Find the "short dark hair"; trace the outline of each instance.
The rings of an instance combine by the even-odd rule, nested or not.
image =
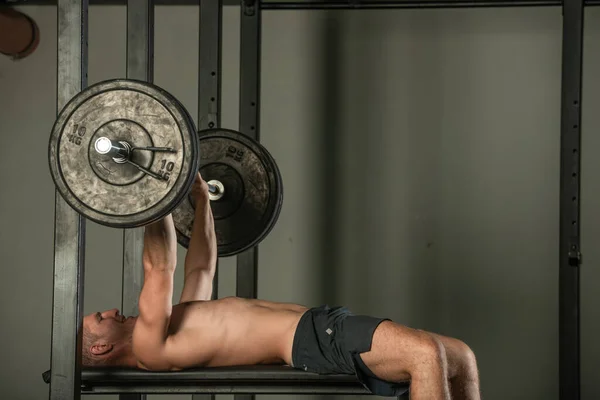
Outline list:
[[[94,367],[95,366],[107,366],[112,365],[114,361],[112,357],[106,355],[98,356],[92,354],[90,350],[91,346],[99,340],[100,336],[94,334],[87,329],[83,329],[82,342],[82,365]]]

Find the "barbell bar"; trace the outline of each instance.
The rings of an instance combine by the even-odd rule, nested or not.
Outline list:
[[[138,148],[134,147],[129,143],[125,141],[115,141],[105,137],[100,137],[95,142],[94,147],[97,153],[110,156],[115,163],[131,163],[139,169],[154,178],[166,180],[164,176],[159,175],[147,170],[131,161],[131,155],[135,150],[158,151],[174,152],[174,148],[164,147],[144,147]],[[213,180],[208,182],[207,181],[208,190],[211,195],[210,200],[218,200],[224,192],[224,187],[219,181]]]

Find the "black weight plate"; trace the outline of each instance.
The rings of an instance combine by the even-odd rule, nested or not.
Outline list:
[[[282,188],[277,192],[278,196],[278,200],[277,201],[279,205],[276,207],[269,224],[267,224],[262,236],[257,239],[257,244],[263,241],[268,235],[277,223],[279,217],[283,202],[283,180],[277,165],[271,153],[265,150],[266,155],[268,155],[271,160],[272,164],[277,168],[276,178],[278,179],[278,187]]]
[[[100,224],[113,227],[128,228],[142,226],[160,219],[168,214],[183,200],[195,178],[199,159],[197,133],[186,111],[174,97],[158,86],[141,81],[121,79],[100,82],[87,88],[71,99],[60,112],[53,127],[49,143],[49,164],[52,177],[59,192],[68,204],[85,217]],[[174,148],[176,153],[137,151],[132,153],[131,160],[152,172],[168,177],[168,180],[158,180],[140,171],[131,164],[116,164],[110,156],[97,154],[94,149],[94,141],[102,135],[116,141],[125,140],[135,147],[149,146]]]
[[[224,129],[210,129],[199,132],[200,154],[200,174],[205,181],[218,180],[225,186],[225,192],[222,199],[211,201],[211,209],[214,217],[218,251],[219,257],[226,257],[238,254],[259,244],[269,233],[277,222],[283,204],[283,184],[281,174],[273,157],[260,143],[236,131]],[[194,207],[188,196],[173,212],[173,216],[179,244],[188,248],[194,221]]]

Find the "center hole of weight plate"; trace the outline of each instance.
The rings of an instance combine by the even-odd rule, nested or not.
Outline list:
[[[143,147],[154,146],[151,137],[143,127],[135,122],[128,120],[119,119],[112,120],[98,128],[90,140],[90,147],[88,151],[91,168],[100,179],[112,185],[128,185],[136,182],[146,175],[133,165],[124,163],[116,163],[110,155],[105,154],[101,154],[94,148],[97,138],[105,137],[116,142],[123,141],[128,143],[134,147]],[[153,162],[154,152],[142,151],[131,152],[131,161],[145,168],[149,168]]]
[[[245,192],[244,183],[240,175],[231,167],[227,165],[218,163],[204,165],[199,171],[204,181],[211,184],[222,185],[224,192],[222,196],[216,196],[209,194],[211,198],[211,209],[215,220],[227,218],[236,212],[240,207],[243,201]],[[191,194],[188,199],[194,209],[195,204]]]

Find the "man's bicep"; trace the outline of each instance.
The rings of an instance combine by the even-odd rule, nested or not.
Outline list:
[[[140,296],[139,302],[140,318],[147,323],[152,324],[167,324],[172,311],[173,273],[169,271],[154,269],[150,269],[145,272],[144,283]]]
[[[156,346],[163,344],[167,337],[169,324],[172,311],[173,273],[165,270],[149,269],[145,272],[144,284],[140,295],[139,304],[139,313],[138,322],[140,330],[143,331],[144,343],[149,341]]]

